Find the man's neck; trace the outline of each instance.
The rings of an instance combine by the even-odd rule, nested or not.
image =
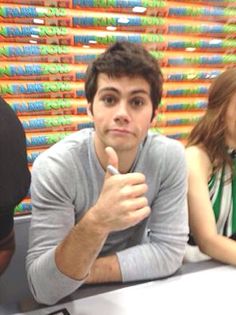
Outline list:
[[[118,168],[120,173],[124,174],[129,172],[136,158],[138,152],[138,148],[135,149],[137,150],[127,150],[117,151],[116,149],[117,156],[118,154],[118,159],[119,163]],[[95,151],[99,161],[105,171],[108,163],[107,159],[107,155],[105,151],[105,147],[104,147],[100,145],[96,145],[96,141],[94,137],[94,141]]]
[[[123,174],[124,174],[129,172],[136,158],[138,149],[136,151],[128,152],[127,151],[117,152],[118,158],[119,156],[119,172]]]

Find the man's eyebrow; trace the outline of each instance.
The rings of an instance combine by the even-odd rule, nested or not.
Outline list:
[[[150,92],[143,89],[139,89],[131,91],[131,94],[136,94],[141,93],[145,94],[150,95]]]
[[[121,94],[119,90],[113,87],[104,87],[106,88],[101,88],[98,92],[98,94],[105,92],[115,92],[119,94]],[[136,94],[141,93],[145,94],[150,95],[149,91],[147,91],[143,89],[136,89],[138,90],[134,90],[129,93],[132,95]]]
[[[99,91],[98,89],[98,94],[105,92],[115,92],[120,94],[119,90],[113,87],[107,87],[103,88],[102,87]]]

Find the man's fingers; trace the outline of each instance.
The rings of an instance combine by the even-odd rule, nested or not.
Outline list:
[[[132,226],[133,226],[137,224],[142,221],[150,215],[151,211],[150,207],[148,206],[146,206],[142,208],[137,210],[130,213],[129,222],[130,220],[129,225]]]

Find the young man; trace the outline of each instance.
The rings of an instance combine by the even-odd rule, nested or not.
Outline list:
[[[6,102],[0,97],[0,178],[0,276],[8,265],[14,252],[15,245],[14,238],[14,228],[13,230],[14,223],[13,218],[15,206],[24,198],[28,191],[30,183],[30,173],[27,166],[26,144],[25,139],[25,134],[21,124],[14,112]]]
[[[61,141],[41,155],[34,164],[32,176],[32,201],[33,207],[30,237],[30,246],[27,259],[27,269],[30,286],[36,300],[46,304],[52,304],[76,290],[84,283],[121,282],[155,279],[173,274],[181,265],[188,236],[186,200],[186,170],[183,146],[176,141],[148,132],[161,98],[163,78],[157,62],[143,47],[126,42],[114,44],[98,57],[88,69],[85,90],[88,103],[88,112],[94,123],[94,129],[84,129]],[[120,173],[111,171],[110,166],[117,169]]]

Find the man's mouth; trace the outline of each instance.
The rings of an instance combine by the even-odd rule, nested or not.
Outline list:
[[[113,129],[109,129],[109,132],[116,134],[125,135],[133,134],[130,130],[118,128],[111,128]]]

